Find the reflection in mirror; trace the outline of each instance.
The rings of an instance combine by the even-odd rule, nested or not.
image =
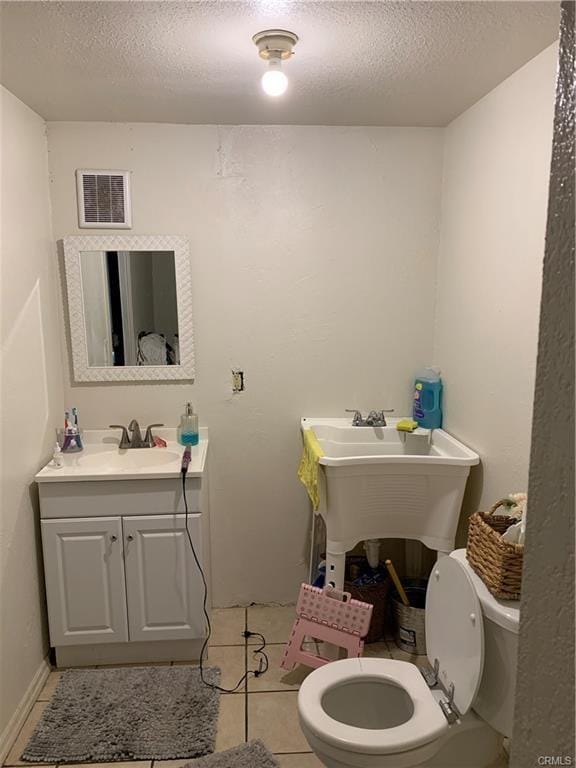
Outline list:
[[[80,262],[88,363],[89,367],[146,366],[180,365],[180,358],[175,264],[174,251],[80,251]]]

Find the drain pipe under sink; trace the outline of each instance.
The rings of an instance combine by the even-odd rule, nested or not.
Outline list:
[[[368,562],[371,568],[375,569],[378,567],[380,559],[380,540],[376,539],[372,539],[364,541],[364,548]]]

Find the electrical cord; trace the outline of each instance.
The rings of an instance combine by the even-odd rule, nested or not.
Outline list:
[[[199,669],[201,681],[205,686],[223,693],[235,693],[245,681],[252,675],[257,678],[264,674],[269,668],[269,659],[265,652],[266,640],[261,633],[245,630],[242,634],[243,638],[258,637],[262,643],[252,652],[254,656],[259,656],[258,670],[247,670],[233,688],[225,688],[205,679],[204,674],[204,657],[212,632],[212,626],[207,608],[208,588],[206,578],[194,545],[188,526],[189,513],[186,492],[186,478],[189,462],[183,461],[181,470],[182,480],[182,490],[185,512],[185,526],[188,539],[194,559],[202,580],[203,588],[203,601],[202,606],[207,628],[207,633],[202,646],[199,661]]]

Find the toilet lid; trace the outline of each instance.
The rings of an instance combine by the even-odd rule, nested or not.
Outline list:
[[[459,713],[464,714],[469,710],[477,694],[482,675],[484,658],[484,635],[481,605],[472,581],[460,563],[452,557],[442,557],[435,565],[431,573],[427,591],[425,619],[427,654],[431,664],[437,659],[439,663],[438,680],[446,691],[454,684],[454,703]]]

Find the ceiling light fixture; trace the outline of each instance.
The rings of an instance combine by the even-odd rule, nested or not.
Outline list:
[[[298,41],[298,37],[295,33],[284,30],[271,30],[265,30],[254,35],[252,39],[258,50],[260,57],[268,62],[268,69],[261,78],[261,85],[266,94],[274,97],[282,95],[288,87],[288,78],[282,70],[282,61],[290,59],[293,54],[293,48]]]

